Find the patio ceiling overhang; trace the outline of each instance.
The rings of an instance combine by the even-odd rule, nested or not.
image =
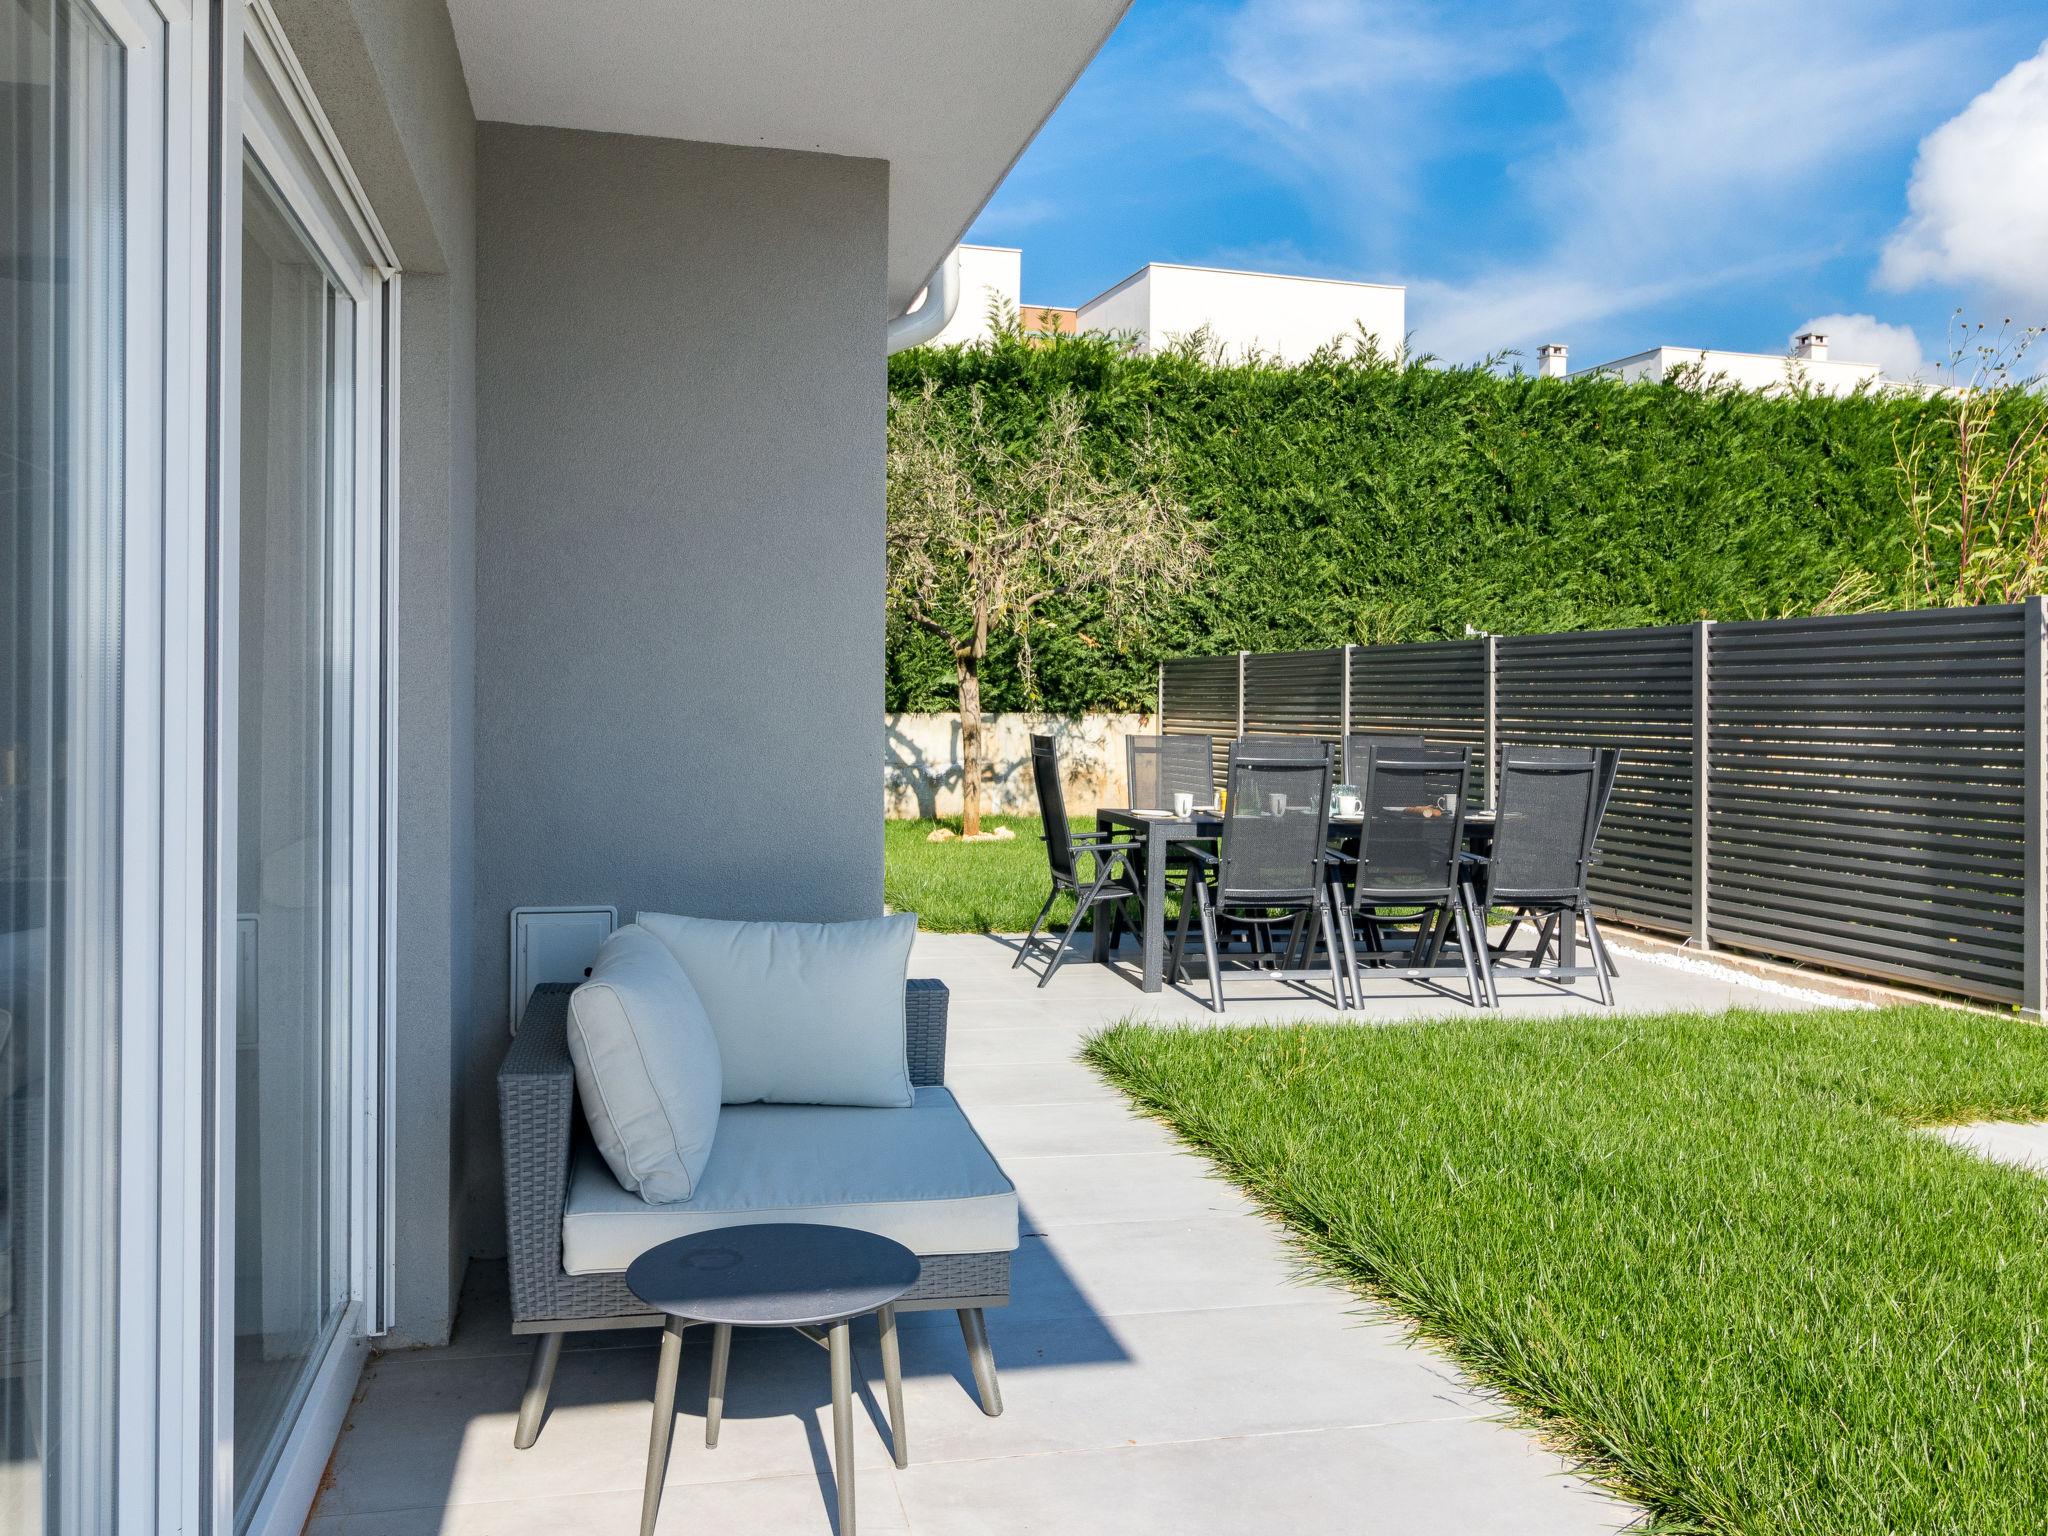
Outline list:
[[[891,317],[905,309],[1128,8],[1129,0],[1044,0],[1023,6],[999,0],[747,0],[450,0],[449,8],[478,119],[875,158],[890,164],[887,303]]]

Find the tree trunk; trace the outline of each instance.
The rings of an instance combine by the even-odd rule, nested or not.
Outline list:
[[[962,743],[962,766],[963,836],[972,837],[981,833],[982,759],[982,720],[978,669],[979,659],[970,654],[956,655]]]

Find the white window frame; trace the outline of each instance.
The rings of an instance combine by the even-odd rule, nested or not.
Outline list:
[[[199,1177],[208,1208],[201,1258],[208,1276],[202,1398],[203,1480],[196,1530],[227,1536],[235,1530],[233,1414],[234,1266],[234,863],[238,615],[239,437],[241,191],[245,148],[284,197],[355,309],[353,515],[350,520],[353,606],[349,754],[349,898],[334,920],[354,941],[338,983],[345,1000],[347,1093],[342,1126],[350,1171],[348,1302],[317,1352],[291,1428],[252,1509],[248,1531],[296,1535],[305,1520],[372,1337],[387,1327],[391,1263],[390,1059],[391,841],[388,819],[392,554],[397,544],[395,445],[398,274],[395,256],[267,1],[229,0],[218,50],[220,130],[213,148],[218,222],[214,370],[217,498],[210,555],[212,669],[206,685],[213,720],[207,859],[211,989],[202,1032],[212,1043],[203,1065],[211,1108]]]
[[[203,592],[195,593],[193,555],[204,547],[205,460],[206,301],[207,17],[188,0],[81,0],[123,47],[124,154],[123,469],[120,590],[120,926],[118,1064],[111,1094],[118,1165],[111,1216],[118,1260],[108,1343],[118,1363],[113,1400],[83,1433],[113,1437],[111,1508],[117,1532],[190,1531],[198,1508],[193,1402],[198,1336],[196,1220],[198,1084],[191,1071],[200,1037],[196,961],[200,947],[190,842],[196,707],[189,685],[203,675]],[[106,1298],[76,1297],[59,1303],[94,1309]]]

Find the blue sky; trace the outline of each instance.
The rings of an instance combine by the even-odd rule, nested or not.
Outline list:
[[[1406,283],[1415,346],[1456,361],[1563,340],[1580,367],[1660,343],[1782,352],[1795,329],[1827,316],[1836,356],[1881,361],[1895,374],[1933,368],[1947,350],[1950,313],[2048,322],[2048,2],[1901,3],[1890,0],[1628,0],[1575,7],[1510,0],[1139,0],[976,222],[970,241],[1023,247],[1025,302],[1074,304],[1153,259]]]

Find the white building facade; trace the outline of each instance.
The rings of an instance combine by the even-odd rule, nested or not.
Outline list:
[[[953,316],[930,344],[938,347],[986,340],[992,335],[994,316],[1002,313],[1015,314],[1021,306],[1021,249],[962,244],[955,253],[959,263],[959,300]]]
[[[1369,335],[1383,354],[1399,355],[1405,337],[1405,288],[1396,286],[1152,262],[1078,308],[1079,330],[1132,334],[1142,352],[1158,352],[1201,332],[1225,360],[1240,360],[1254,354],[1289,363],[1299,362],[1333,341],[1348,346]]]
[[[1588,368],[1571,371],[1568,377],[1613,376],[1627,382],[1660,382],[1683,372],[1701,384],[1723,383],[1747,390],[1773,392],[1803,389],[1826,395],[1846,395],[1864,387],[1875,388],[1883,383],[1880,364],[1831,359],[1826,336],[1810,332],[1797,338],[1787,354],[1763,354],[1724,350],[1661,346]],[[1542,350],[1539,372],[1549,375],[1563,373],[1564,347],[1553,345]]]
[[[1405,337],[1405,289],[1399,286],[1152,262],[1071,311],[1075,330],[1130,335],[1141,353],[1159,352],[1201,332],[1219,356],[1236,361],[1254,355],[1297,363],[1334,341],[1348,348],[1369,335],[1385,355],[1400,355]],[[956,312],[930,344],[943,346],[987,341],[998,313],[1018,314],[1037,327],[1064,310],[1033,311],[1022,299],[1022,251],[1016,248],[964,244],[958,247],[960,297]]]

